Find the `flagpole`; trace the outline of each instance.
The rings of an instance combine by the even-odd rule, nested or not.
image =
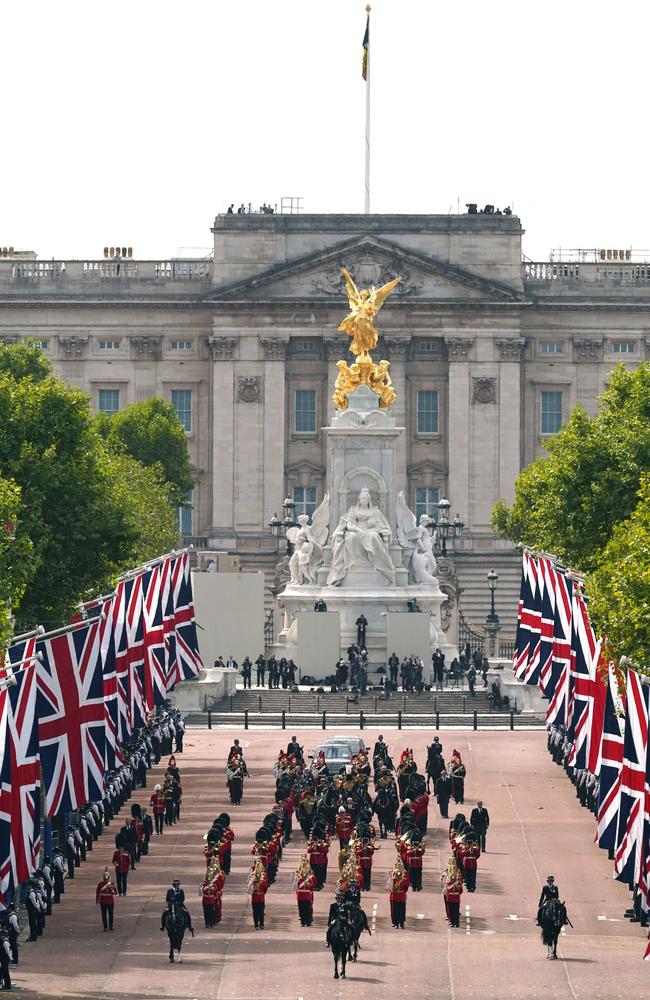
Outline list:
[[[368,17],[368,42],[366,58],[366,110],[365,133],[365,190],[364,213],[369,215],[370,211],[370,60],[370,51],[369,28],[370,14],[371,8],[368,3],[366,10]]]

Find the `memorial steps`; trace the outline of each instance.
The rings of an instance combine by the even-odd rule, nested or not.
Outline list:
[[[340,727],[407,727],[447,728],[473,728],[475,711],[477,728],[515,728],[544,727],[543,716],[530,712],[514,713],[512,720],[510,708],[491,710],[486,690],[478,687],[475,699],[462,690],[426,691],[420,695],[398,692],[385,700],[373,691],[362,697],[344,693],[301,691],[296,695],[286,690],[254,689],[238,690],[235,695],[211,706],[206,706],[206,711],[188,713],[187,720],[190,725],[202,725],[242,727],[270,726],[292,728],[323,727],[323,712],[328,733]]]

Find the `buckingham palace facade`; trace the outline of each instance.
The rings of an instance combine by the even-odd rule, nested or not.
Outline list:
[[[330,420],[337,359],[348,358],[346,335],[336,330],[347,309],[340,268],[347,267],[359,286],[377,285],[399,274],[403,279],[379,316],[380,342],[373,356],[388,359],[397,397],[391,413],[405,430],[402,460],[410,506],[418,513],[432,512],[443,495],[466,526],[453,554],[454,583],[467,618],[484,619],[488,601],[484,575],[494,564],[502,576],[502,619],[512,628],[518,569],[512,547],[496,540],[490,529],[490,513],[497,498],[511,500],[518,470],[545,453],[545,443],[578,402],[592,414],[612,368],[619,360],[632,365],[650,357],[650,268],[621,252],[594,252],[592,260],[534,262],[522,260],[520,219],[512,215],[226,215],[214,219],[214,254],[206,259],[141,260],[112,253],[98,260],[43,261],[32,255],[0,255],[0,341],[36,340],[61,377],[88,393],[96,409],[111,412],[155,394],[171,400],[182,422],[199,482],[182,517],[182,532],[202,546],[239,555],[242,567],[265,569],[271,595],[279,548],[267,525],[289,493],[299,511],[311,512],[323,496],[325,467],[323,426]]]

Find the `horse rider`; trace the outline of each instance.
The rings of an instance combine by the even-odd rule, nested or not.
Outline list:
[[[162,912],[161,923],[161,930],[165,930],[165,915],[175,906],[185,913],[187,929],[193,934],[193,928],[190,914],[185,905],[185,894],[181,886],[180,880],[174,879],[166,894],[166,909]]]
[[[541,911],[543,905],[552,899],[559,899],[559,889],[555,883],[554,875],[549,875],[545,884],[542,888],[538,905],[537,924],[540,925]]]

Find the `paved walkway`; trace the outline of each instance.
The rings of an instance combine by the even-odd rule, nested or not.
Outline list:
[[[446,756],[457,746],[468,767],[466,813],[481,796],[492,816],[487,852],[479,863],[477,893],[463,896],[461,929],[447,930],[438,876],[448,857],[447,827],[432,802],[422,892],[408,897],[406,930],[391,929],[385,883],[395,853],[391,841],[383,841],[375,857],[372,892],[364,895],[364,906],[374,928],[373,937],[364,936],[358,963],[348,965],[349,979],[334,982],[331,956],[324,946],[325,919],[333,893],[336,850],[326,888],[316,896],[314,926],[300,929],[291,881],[304,841],[299,829],[284,853],[276,884],[268,892],[265,931],[253,930],[246,888],[253,834],[273,802],[274,784],[270,764],[292,733],[187,731],[186,752],[178,757],[184,787],[184,814],[182,822],[152,842],[150,855],[130,874],[128,897],[116,901],[116,930],[104,934],[93,890],[113,849],[113,836],[104,835],[72,883],[40,942],[23,946],[21,966],[13,972],[17,993],[25,998],[99,1000],[154,998],[241,1000],[319,1000],[349,996],[379,1000],[430,997],[440,1000],[556,1000],[635,1000],[647,996],[650,970],[643,960],[644,932],[621,918],[630,894],[612,879],[608,857],[593,845],[593,817],[579,807],[570,784],[546,755],[544,734],[524,732],[442,733]],[[203,836],[215,815],[228,808],[224,772],[225,756],[235,734],[243,741],[251,776],[241,808],[230,810],[236,835],[231,874],[224,895],[224,922],[210,932],[203,929],[198,887],[203,870]],[[185,941],[183,965],[170,965],[159,921],[166,888],[175,876],[182,879],[197,930],[196,938]],[[534,920],[540,884],[553,872],[575,928],[561,937],[561,961],[548,962]],[[408,744],[422,766],[430,733],[392,732],[387,742],[395,755]],[[296,733],[308,751],[320,738],[314,732]],[[368,743],[376,734],[363,732]]]

